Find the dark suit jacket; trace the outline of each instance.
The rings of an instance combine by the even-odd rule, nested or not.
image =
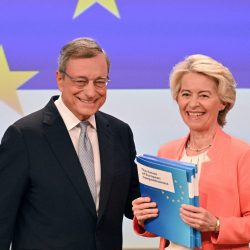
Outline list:
[[[133,199],[139,196],[137,174],[134,159],[136,153],[131,129],[127,124],[113,117],[102,112],[97,112],[96,116],[97,130],[100,150],[101,168],[101,183],[99,212],[97,216],[89,188],[73,145],[64,123],[53,102],[58,97],[53,97],[46,107],[21,119],[7,129],[3,137],[0,147],[0,250],[8,250],[11,242],[13,250],[122,250],[122,222],[124,213],[128,218],[132,218],[131,203]]]

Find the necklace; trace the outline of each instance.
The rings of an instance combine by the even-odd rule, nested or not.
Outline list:
[[[212,144],[210,144],[202,148],[194,148],[190,147],[190,142],[188,142],[186,148],[192,151],[199,152],[204,150],[210,148]]]

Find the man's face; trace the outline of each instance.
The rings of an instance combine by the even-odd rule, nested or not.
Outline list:
[[[96,113],[104,103],[106,99],[107,90],[106,85],[103,87],[99,87],[95,86],[94,82],[102,81],[99,79],[103,79],[108,77],[108,71],[106,59],[103,54],[98,54],[97,56],[90,58],[73,58],[68,61],[65,72],[66,74],[57,71],[56,76],[58,87],[62,94],[62,99],[64,103],[79,120],[86,120],[92,115]],[[80,86],[78,82],[82,83],[81,79],[89,81],[85,86]]]

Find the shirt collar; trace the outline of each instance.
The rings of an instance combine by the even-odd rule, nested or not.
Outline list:
[[[64,103],[61,97],[61,95],[55,102],[55,104],[66,126],[68,131],[72,129],[78,125],[81,121],[72,113]],[[96,129],[96,124],[95,115],[92,115],[87,119],[92,127],[95,129]]]

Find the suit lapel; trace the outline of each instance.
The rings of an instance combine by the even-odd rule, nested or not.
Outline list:
[[[57,109],[54,104],[53,98],[49,103],[44,110],[44,134],[55,156],[67,175],[70,181],[74,187],[80,198],[84,204],[90,211],[96,217],[96,212],[95,205],[92,198],[89,188],[80,163],[78,157],[71,140],[66,127]]]
[[[97,131],[98,135],[99,147],[100,151],[101,171],[101,181],[100,196],[99,209],[98,220],[100,221],[101,218],[105,210],[105,209],[108,199],[110,192],[112,182],[114,173],[114,166],[113,162],[114,146],[113,139],[114,137],[108,122],[105,118],[102,113],[98,112],[96,115]]]

